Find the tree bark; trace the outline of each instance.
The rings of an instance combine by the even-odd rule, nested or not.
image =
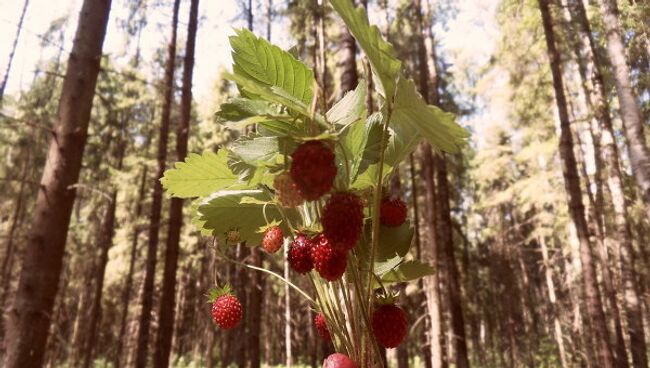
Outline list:
[[[358,85],[358,75],[356,61],[356,55],[357,49],[355,40],[352,36],[347,26],[343,26],[341,33],[341,43],[342,49],[339,53],[341,58],[339,63],[339,67],[341,71],[340,90],[339,99],[343,97],[347,91],[353,90]]]
[[[21,221],[25,199],[25,191],[27,183],[27,176],[29,172],[30,160],[30,155],[29,149],[23,159],[23,166],[21,170],[21,175],[19,189],[13,213],[11,218],[11,222],[7,236],[7,240],[5,254],[2,264],[1,277],[2,275],[2,290],[0,300],[0,310],[5,311],[7,299],[11,288],[12,272],[13,268],[15,237],[16,231],[22,222]],[[4,336],[4,323],[0,324],[0,339]]]
[[[141,215],[146,187],[148,167],[143,165],[143,168],[133,220],[134,227],[131,239],[131,247],[128,272],[121,300],[122,304],[122,308],[120,314],[120,327],[117,339],[117,346],[115,355],[113,359],[115,367],[118,368],[121,366],[125,335],[127,325],[128,311],[130,303],[134,272],[137,255],[137,248],[139,235],[141,230],[137,222]]]
[[[101,303],[106,266],[108,262],[108,252],[112,244],[115,227],[115,220],[117,196],[116,188],[111,195],[111,199],[104,218],[100,243],[101,250],[99,261],[95,270],[95,288],[90,313],[90,318],[88,328],[89,334],[88,339],[85,343],[83,367],[87,368],[91,366],[93,353],[97,338],[97,333],[98,325],[101,319],[102,313]]]
[[[424,207],[421,213],[423,226],[418,227],[420,246],[420,255],[423,261],[435,266],[436,272],[423,280],[423,289],[426,300],[426,311],[430,325],[428,336],[430,363],[432,368],[441,368],[443,364],[443,348],[441,344],[442,332],[441,302],[438,273],[438,258],[437,229],[438,222],[436,221],[438,204],[435,191],[434,164],[434,159],[431,146],[426,142],[421,142],[418,148],[416,156],[422,171],[422,185],[424,200]],[[419,75],[419,91],[427,102],[432,99],[437,104],[437,90],[436,86],[437,74],[435,69],[429,70],[429,60],[425,43],[424,23],[423,22],[421,0],[415,0],[415,25],[417,45],[417,55]],[[431,93],[430,84],[432,85],[433,93]]]
[[[100,67],[103,43],[111,4],[111,0],[85,0],[82,7],[76,34],[64,79],[57,117],[54,126],[37,200],[32,212],[32,223],[23,258],[21,274],[14,304],[8,316],[8,347],[5,364],[7,368],[22,367],[37,367],[42,365],[52,310],[58,287],[68,230],[76,192],[71,186],[77,183],[87,134],[95,88]]]
[[[582,274],[584,285],[583,292],[588,315],[593,327],[592,331],[599,362],[603,367],[613,368],[615,364],[608,336],[606,322],[600,293],[597,282],[595,268],[585,215],[585,210],[582,200],[580,181],[577,171],[577,165],[573,149],[573,143],[560,64],[560,56],[556,48],[555,37],[548,0],[538,0],[541,14],[546,41],[560,123],[561,134],[559,148],[566,191],[568,196],[569,213],[576,229],[580,250],[580,258],[583,270]]]
[[[630,70],[627,64],[624,45],[619,24],[616,0],[598,0],[605,30],[607,45],[607,52],[610,63],[613,68],[613,77],[618,97],[624,128],[624,132],[627,140],[631,167],[640,190],[640,194],[645,204],[646,213],[650,218],[650,155],[643,129],[643,122],[639,104],[634,92],[630,79]]]
[[[614,245],[621,257],[620,268],[624,291],[624,307],[627,320],[633,362],[635,366],[646,367],[648,363],[646,354],[647,348],[643,327],[643,319],[641,310],[640,295],[632,242],[633,236],[628,217],[628,210],[629,204],[625,196],[618,149],[614,136],[613,126],[603,76],[601,72],[602,64],[598,56],[590,24],[582,1],[574,1],[572,10],[579,27],[582,44],[583,57],[578,56],[580,64],[584,64],[581,68],[591,72],[592,89],[585,88],[585,94],[590,97],[599,125],[593,129],[599,129],[602,140],[602,149],[603,161],[607,163],[607,186],[610,192],[612,206],[614,210],[615,240]]]
[[[167,367],[169,363],[172,339],[174,328],[174,320],[176,285],[176,279],[180,242],[180,234],[183,222],[183,198],[172,198],[171,200],[163,277],[162,294],[160,301],[159,320],[159,325],[154,356],[154,367]],[[177,133],[177,143],[176,148],[178,161],[184,161],[187,153],[192,103],[192,83],[197,26],[198,22],[198,12],[199,0],[192,0],[191,2],[184,62],[183,79],[181,102],[181,118]]]
[[[550,305],[550,310],[552,315],[554,338],[555,338],[562,368],[567,368],[568,364],[566,356],[566,352],[561,324],[560,308],[557,305],[557,298],[555,288],[555,284],[553,280],[553,274],[547,245],[544,236],[539,236],[539,242],[542,254],[544,265],[544,272]]]
[[[2,106],[3,97],[6,87],[10,73],[13,60],[17,47],[22,29],[24,20],[28,6],[30,0],[24,0],[23,6],[17,27],[16,33],[9,56],[5,72],[3,78],[2,82],[0,84],[0,106]]]
[[[157,155],[157,168],[154,182],[151,208],[145,271],[140,313],[135,366],[139,368],[145,368],[147,361],[147,357],[153,300],[154,283],[162,204],[162,198],[163,190],[160,181],[165,171],[170,118],[173,96],[177,32],[178,16],[180,0],[174,0],[171,36],[168,48],[168,57],[165,68],[164,89],[163,103]]]

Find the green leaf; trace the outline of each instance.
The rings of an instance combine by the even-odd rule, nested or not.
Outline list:
[[[373,272],[381,278],[381,277],[394,269],[403,262],[403,257],[397,255],[393,257],[382,261],[376,261],[374,264]]]
[[[414,129],[431,144],[434,149],[451,153],[457,153],[464,144],[469,136],[468,132],[455,122],[455,118],[453,114],[445,112],[437,107],[432,105],[428,105],[417,91],[415,85],[411,80],[404,78],[400,78],[397,88],[391,123],[395,129],[404,128]]]
[[[230,37],[230,43],[233,50],[232,55],[234,63],[233,70],[237,74],[267,86],[277,86],[295,98],[308,105],[311,103],[313,95],[312,89],[315,82],[313,71],[294,57],[291,53],[283,50],[264,39],[256,36],[251,32],[245,29],[235,30],[236,35]]]
[[[340,140],[341,144],[337,146],[337,159],[342,161],[344,157],[348,159],[350,172],[351,183],[355,182],[359,173],[365,171],[372,164],[378,162],[380,146],[382,136],[381,125],[381,114],[375,113],[366,120],[357,121],[351,124],[348,129],[344,131]],[[345,174],[345,168],[341,162],[339,165],[339,172]]]
[[[365,81],[360,80],[355,90],[347,92],[344,97],[335,104],[326,114],[327,120],[331,123],[346,126],[359,120],[365,119],[367,112],[365,103],[367,92],[367,87]]]
[[[391,44],[384,40],[378,28],[369,24],[368,18],[365,10],[360,6],[355,9],[351,0],[331,0],[331,4],[344,21],[366,55],[371,64],[373,73],[375,73],[382,89],[384,96],[392,97],[395,92],[396,82],[401,69],[401,62],[397,59],[396,54]]]
[[[380,226],[379,235],[379,243],[375,253],[375,261],[382,262],[397,256],[402,258],[406,256],[411,246],[414,233],[414,229],[411,226],[409,219],[405,223],[398,227],[394,227]],[[361,253],[369,254],[371,244],[372,222],[367,220],[364,227],[364,240],[361,244]]]
[[[214,193],[203,200],[198,209],[199,220],[203,222],[203,228],[210,230],[221,241],[225,243],[225,235],[230,230],[238,230],[242,241],[246,241],[251,246],[257,245],[261,242],[262,234],[258,233],[259,228],[266,225],[268,221],[281,221],[282,217],[275,205],[264,205],[263,203],[270,201],[271,197],[267,192],[260,190],[225,190]],[[267,214],[265,219],[263,211]]]
[[[391,271],[384,274],[381,278],[383,283],[409,282],[433,274],[436,270],[431,266],[415,260],[411,260],[402,263]]]
[[[175,168],[167,170],[161,180],[162,185],[170,195],[180,198],[189,198],[207,195],[215,191],[226,188],[236,183],[238,178],[229,168],[227,164],[228,156],[227,151],[222,149],[217,153],[206,151],[201,155],[190,153],[187,157],[184,162],[176,162]]]
[[[272,116],[281,114],[277,107],[265,101],[259,100],[252,100],[239,97],[228,99],[226,102],[220,105],[220,109],[216,114],[217,117],[223,121],[237,122],[238,121],[255,116]]]
[[[224,78],[231,80],[238,84],[244,93],[255,95],[269,102],[275,103],[286,107],[296,113],[308,118],[312,116],[309,106],[302,101],[283,90],[274,86],[269,87],[247,77],[237,74],[223,73]],[[314,116],[314,120],[323,126],[329,127],[322,115],[316,113]]]

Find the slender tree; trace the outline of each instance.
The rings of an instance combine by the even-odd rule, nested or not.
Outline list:
[[[6,87],[10,73],[13,60],[23,26],[23,24],[28,7],[29,3],[29,0],[24,0],[23,7],[19,19],[17,27],[16,33],[8,59],[6,69],[3,78],[1,83],[0,81],[0,107],[2,104],[3,98]]]
[[[179,198],[172,198],[171,202],[167,237],[162,289],[162,295],[160,301],[159,324],[154,360],[154,367],[167,367],[169,363],[169,358],[174,327],[174,321],[176,285],[176,275],[180,244],[180,233],[183,221],[183,200]],[[177,141],[176,149],[178,161],[183,161],[187,154],[192,102],[192,83],[196,37],[198,20],[198,10],[199,0],[192,0],[191,2],[184,62],[181,103],[181,118],[176,137]]]
[[[618,97],[624,128],[624,132],[627,140],[631,167],[640,190],[641,197],[645,203],[646,212],[650,218],[650,154],[644,133],[643,121],[640,108],[630,78],[630,69],[627,63],[625,48],[619,23],[617,5],[616,0],[598,0],[604,26],[607,44],[607,53],[610,64],[613,68],[613,77]]]
[[[95,275],[93,297],[91,306],[89,324],[87,328],[89,332],[88,340],[85,342],[86,346],[83,362],[83,368],[89,368],[92,362],[93,354],[98,337],[98,326],[102,317],[102,307],[101,303],[102,299],[106,266],[108,262],[108,254],[109,250],[113,244],[113,240],[115,229],[118,190],[115,187],[111,192],[109,202],[102,223],[101,233],[99,239],[100,256],[97,264],[94,270]],[[124,136],[125,124],[126,121],[122,123],[122,127],[118,134],[120,134],[119,142],[116,146],[116,154],[117,162],[115,167],[118,171],[122,170],[126,148],[126,141]]]
[[[147,357],[153,300],[154,282],[161,215],[163,190],[160,180],[165,172],[170,119],[173,96],[174,73],[175,69],[177,29],[180,0],[174,0],[171,35],[168,47],[168,53],[165,68],[163,103],[157,155],[157,166],[153,188],[152,202],[150,212],[148,241],[145,270],[145,274],[142,295],[138,334],[135,367],[144,368],[147,362]]]
[[[22,269],[14,304],[8,315],[7,351],[5,365],[9,368],[42,366],[52,311],[59,284],[68,229],[76,193],[72,186],[78,181],[87,134],[95,88],[100,67],[103,43],[110,11],[111,0],[85,0],[82,6],[76,34],[64,79],[57,117],[54,126],[37,200],[32,212],[32,222],[22,262]]]
[[[611,346],[609,340],[601,296],[596,277],[596,273],[582,198],[576,160],[573,150],[573,143],[566,99],[564,92],[560,55],[557,49],[550,10],[548,0],[539,0],[539,4],[543,25],[559,117],[561,131],[559,147],[566,192],[568,196],[568,204],[570,216],[575,226],[579,243],[579,252],[583,270],[582,275],[584,286],[584,300],[592,326],[593,338],[597,351],[599,362],[603,367],[610,368],[615,367]]]
[[[421,256],[423,260],[434,265],[438,265],[437,212],[438,207],[435,186],[435,167],[432,149],[429,143],[423,141],[418,148],[416,156],[422,171],[423,181],[421,186],[423,190],[424,202],[423,207],[419,214],[423,226],[419,226],[419,237],[421,245]],[[438,270],[433,275],[424,279],[423,284],[426,301],[429,325],[428,342],[432,368],[439,368],[443,367],[443,349],[440,343],[442,336],[441,300],[439,285]],[[419,91],[426,100],[438,105],[439,101],[437,90],[437,74],[435,69],[430,70],[431,58],[427,58],[427,49],[425,45],[426,33],[423,18],[421,0],[415,0],[414,8],[415,14],[415,25],[417,45],[417,55],[419,78]]]

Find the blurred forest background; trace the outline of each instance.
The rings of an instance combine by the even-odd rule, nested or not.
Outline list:
[[[212,113],[237,89],[219,77],[231,65],[227,41],[233,27],[247,28],[286,48],[294,46],[301,59],[315,67],[320,86],[333,100],[357,85],[370,67],[343,24],[325,0],[175,0],[1,0],[0,5],[0,301],[4,317],[0,330],[0,354],[7,367],[205,367],[318,366],[333,347],[320,341],[312,326],[313,312],[301,297],[273,278],[219,261],[210,248],[214,240],[201,235],[189,221],[190,202],[166,198],[157,180],[163,171],[190,152],[215,151],[240,133],[220,126]],[[390,189],[406,201],[417,224],[415,256],[436,265],[436,274],[401,291],[401,301],[410,315],[411,328],[408,343],[385,353],[390,367],[648,367],[650,323],[650,2],[639,0],[357,0],[393,45],[427,100],[455,113],[473,136],[461,156],[438,156],[424,143],[399,169]],[[245,322],[234,331],[220,332],[212,323],[205,294],[216,280],[229,280],[245,306]],[[255,245],[231,248],[236,259],[292,276],[281,256],[269,256]],[[370,111],[377,106],[372,97],[366,102]],[[311,287],[305,279],[295,281],[306,289]]]

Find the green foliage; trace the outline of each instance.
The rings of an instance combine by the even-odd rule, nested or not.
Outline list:
[[[203,227],[211,231],[213,235],[219,238],[222,245],[228,243],[226,236],[229,231],[237,231],[241,240],[246,242],[250,245],[260,245],[262,234],[257,231],[271,221],[281,221],[282,217],[276,206],[271,204],[272,199],[266,191],[260,190],[223,190],[215,193],[204,199],[198,207],[198,219],[203,222]]]
[[[398,60],[391,44],[384,40],[379,29],[375,26],[370,26],[366,12],[361,6],[355,9],[353,3],[349,0],[331,0],[331,4],[344,21],[366,55],[369,61],[382,89],[382,93],[385,98],[392,98],[395,93],[397,80],[401,70],[401,61]]]
[[[236,183],[238,178],[231,171],[228,166],[227,159],[227,151],[221,150],[217,153],[206,151],[201,155],[190,153],[184,162],[179,162],[175,164],[175,168],[166,171],[161,181],[162,185],[172,196],[180,198],[188,198],[208,195],[213,192],[230,186]]]
[[[236,36],[230,36],[230,43],[233,50],[232,55],[234,63],[233,70],[236,75],[243,77],[262,85],[270,87],[275,86],[307,105],[311,103],[313,96],[312,89],[315,83],[313,71],[298,60],[291,54],[270,43],[264,39],[256,36],[251,32],[245,29],[236,30]]]
[[[433,274],[436,270],[431,266],[415,260],[410,260],[400,264],[390,271],[384,274],[381,278],[382,282],[386,283],[409,282]]]

